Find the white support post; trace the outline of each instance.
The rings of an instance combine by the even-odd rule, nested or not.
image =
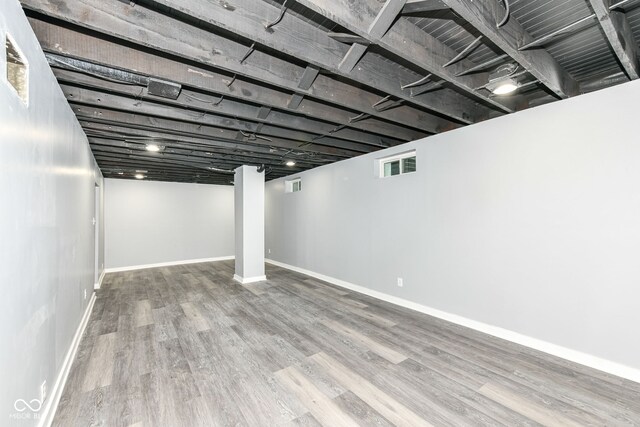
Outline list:
[[[255,166],[241,166],[235,170],[234,184],[235,190],[235,272],[234,279],[243,284],[266,280],[264,265],[264,172],[258,172]]]

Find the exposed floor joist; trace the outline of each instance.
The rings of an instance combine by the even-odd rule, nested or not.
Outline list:
[[[640,76],[640,65],[638,59],[638,49],[631,29],[628,21],[623,11],[615,10],[609,10],[609,0],[589,0],[591,5],[606,36],[609,43],[630,79],[638,79]]]
[[[604,0],[562,0],[578,14],[558,12],[552,16],[526,2],[507,3],[500,0],[475,1],[457,0],[227,0],[223,2],[152,0],[21,0],[32,26],[62,87],[107,171],[113,177],[115,161],[153,164],[158,178],[229,183],[225,171],[210,165],[225,164],[230,167],[243,163],[269,166],[269,179],[440,133],[470,124],[637,78],[639,74],[635,1],[621,1],[612,6]],[[520,64],[510,77],[518,90],[509,96],[499,96],[494,92],[509,63]],[[145,141],[163,141],[166,156],[138,152]],[[590,23],[597,16],[604,31],[596,33]],[[295,157],[296,168],[284,167],[288,157]],[[215,147],[204,156],[200,148]],[[211,172],[202,171],[204,161]],[[188,167],[190,157],[195,168]]]
[[[284,110],[295,110],[295,112],[337,124],[347,123],[349,117],[360,112],[368,113],[375,119],[349,124],[348,127],[406,140],[416,139],[425,136],[425,132],[433,132],[429,114],[404,106],[380,112],[371,106],[380,98],[374,93],[361,90],[357,91],[351,86],[319,74],[314,81],[313,91],[300,89],[292,83],[286,88],[276,88],[272,86],[265,86],[253,81],[237,78],[231,87],[226,85],[231,77],[212,68],[157,55],[47,22],[31,16],[30,22],[40,42],[45,50],[127,70],[133,69],[142,74],[173,80],[186,86],[208,91],[214,94]],[[283,90],[295,90],[304,97],[298,109],[288,107],[290,92]],[[305,68],[301,72],[303,76]]]
[[[437,93],[427,97],[411,97],[400,90],[398,83],[416,78],[416,74],[400,67],[391,67],[389,63],[374,57],[365,56],[351,72],[345,72],[337,67],[344,57],[349,47],[330,38],[328,34],[301,20],[286,14],[271,33],[260,27],[264,21],[264,17],[277,15],[279,9],[261,0],[244,0],[230,11],[221,4],[208,2],[204,0],[190,0],[178,3],[167,0],[159,0],[148,3],[159,4],[221,29],[225,30],[320,67],[361,84],[375,88],[405,101],[409,104],[421,107],[462,123],[471,123],[488,117],[488,110],[455,93],[447,94]],[[443,126],[447,126],[446,122],[440,122],[436,130]]]
[[[500,2],[493,0],[472,2],[465,0],[442,0],[446,5],[453,10],[533,75],[547,88],[561,98],[566,98],[579,94],[578,84],[569,74],[564,71],[553,57],[543,49],[539,49],[523,51],[518,50],[519,46],[533,40],[530,36],[515,19],[508,19],[504,25],[499,28],[497,27],[500,17],[504,16],[504,10]]]
[[[376,33],[370,32],[369,28],[376,23],[376,19],[384,10],[376,0],[358,0],[358,8],[352,7],[353,3],[348,0],[299,0],[299,2],[337,23],[424,70],[425,74],[430,73],[472,96],[504,112],[513,112],[514,109],[497,100],[478,92],[474,89],[487,81],[487,73],[477,73],[472,76],[456,76],[457,72],[472,67],[468,62],[461,62],[454,67],[446,68],[442,67],[451,59],[456,56],[456,52],[425,32],[420,30],[413,24],[408,21],[400,19],[387,31]],[[404,80],[403,85],[416,80]]]

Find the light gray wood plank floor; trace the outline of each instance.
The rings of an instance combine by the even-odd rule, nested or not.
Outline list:
[[[233,281],[233,260],[108,274],[105,278],[75,359],[53,424],[59,426],[357,426],[609,426],[640,425],[640,385],[453,324],[336,287],[284,269],[267,265],[268,281],[244,286]]]

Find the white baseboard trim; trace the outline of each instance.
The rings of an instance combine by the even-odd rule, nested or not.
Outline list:
[[[235,259],[235,256],[224,256],[220,257],[210,258],[195,259],[176,261],[167,262],[151,264],[128,266],[123,267],[109,268],[105,269],[106,273],[120,272],[136,270],[169,266],[198,263],[211,262]]]
[[[267,280],[265,275],[252,277],[248,278],[244,278],[235,274],[234,273],[233,279],[242,284],[247,284]]]
[[[39,418],[38,427],[47,427],[51,426],[53,420],[69,374],[70,369],[77,353],[78,347],[87,325],[95,302],[96,296],[94,291],[86,308],[82,318],[74,336],[69,349],[64,359],[59,373],[43,408],[39,414]]]
[[[265,258],[265,262],[319,279],[338,286],[416,311],[512,342],[595,369],[636,382],[640,383],[640,370],[615,362],[538,339],[509,330],[484,323],[436,309],[348,282],[308,270]]]
[[[101,286],[103,280],[106,273],[106,269],[103,269],[103,270],[99,277],[98,282],[94,284],[94,290],[99,290]]]

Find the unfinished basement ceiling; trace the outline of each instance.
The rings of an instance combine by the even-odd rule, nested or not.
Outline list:
[[[106,178],[131,178],[138,172],[153,180],[231,184],[235,167],[245,164],[265,167],[268,180],[532,107],[639,78],[637,53],[640,37],[640,0],[490,0],[473,2],[466,0],[297,0],[185,0],[181,1],[65,0],[21,0],[27,15],[62,89],[88,137],[97,161]],[[518,66],[511,71],[519,90],[508,96],[496,96],[486,87],[496,68],[511,63]],[[146,145],[155,143],[161,151],[147,152]]]

